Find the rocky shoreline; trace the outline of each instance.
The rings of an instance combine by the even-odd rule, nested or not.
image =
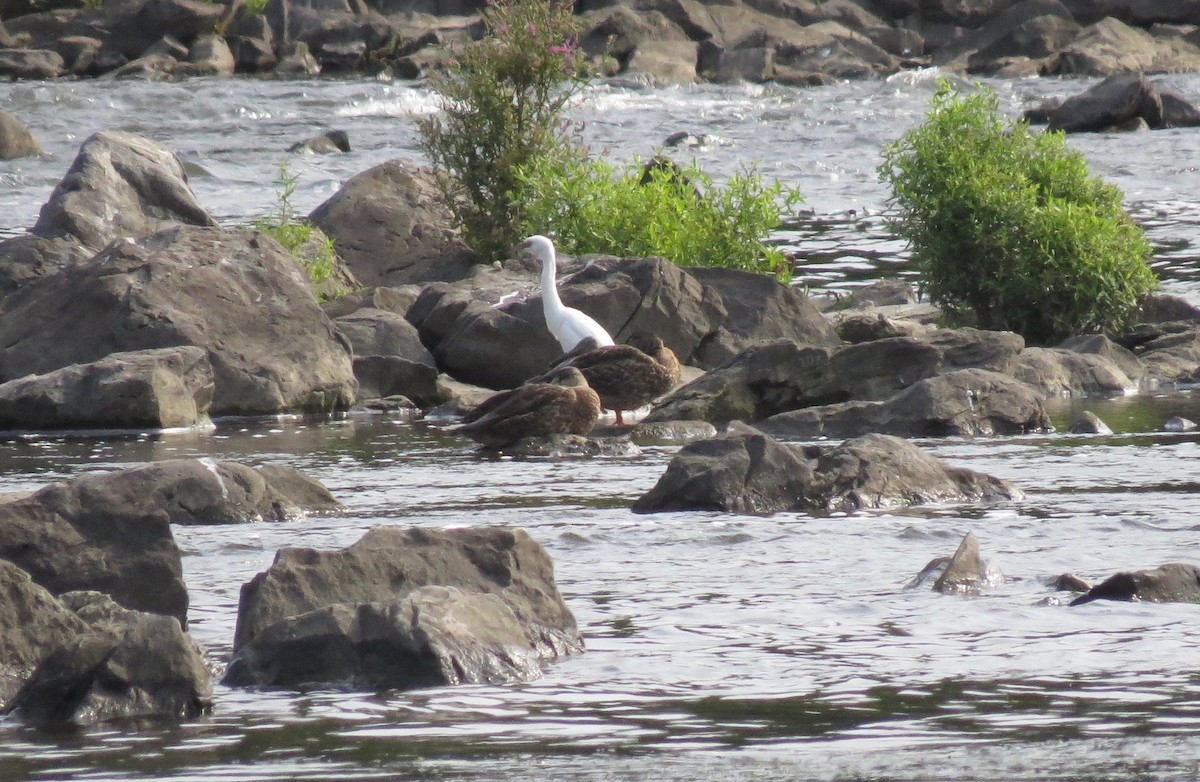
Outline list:
[[[1200,10],[1193,3],[1135,0],[971,0],[967,2],[900,0],[766,0],[720,3],[691,0],[637,0],[625,3],[584,0],[575,4],[583,29],[580,44],[605,75],[679,83],[738,80],[812,86],[833,80],[881,77],[907,69],[935,66],[944,71],[1010,77],[1045,75],[1107,76],[1125,72],[1166,73],[1200,71]],[[254,74],[284,78],[354,74],[416,80],[445,65],[465,43],[482,34],[478,14],[484,2],[433,3],[420,0],[269,0],[261,9],[241,0],[112,0],[73,8],[55,1],[10,0],[0,6],[0,77],[27,79],[111,77],[157,79]]]

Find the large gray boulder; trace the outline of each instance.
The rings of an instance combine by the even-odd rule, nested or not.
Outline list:
[[[540,670],[540,663],[583,650],[574,618],[556,589],[550,557],[522,530],[496,527],[438,530],[378,527],[348,548],[325,552],[299,548],[280,549],[272,566],[243,585],[234,642],[235,654],[227,676],[231,683],[292,685],[317,682],[349,682],[355,686],[419,686],[423,684],[526,679]],[[300,649],[307,660],[295,660]]]
[[[96,252],[113,240],[145,235],[175,224],[215,226],[215,222],[198,202],[190,188],[182,161],[166,147],[143,137],[117,131],[105,131],[94,134],[84,141],[73,163],[44,206],[31,233],[42,238],[68,238]]]
[[[336,604],[283,620],[265,629],[253,642],[242,648],[230,667],[224,682],[233,685],[265,685],[291,687],[335,683],[358,688],[406,689],[463,684],[496,684],[536,679],[541,675],[541,658],[528,642],[521,622],[501,597],[448,586],[423,585],[391,603]]]
[[[802,438],[831,437],[836,438],[853,437],[872,432],[905,437],[935,437],[1019,434],[1053,430],[1040,393],[1024,383],[1007,376],[981,369],[964,369],[925,379],[885,401],[854,401],[781,413],[758,423],[759,428],[775,436]]]
[[[211,415],[272,414],[295,411],[327,412],[347,407],[354,399],[355,382],[349,353],[316,300],[304,269],[276,241],[255,232],[179,226],[141,239],[114,244],[90,261],[26,284],[6,300],[0,328],[0,381],[44,373],[74,364],[89,364],[117,352],[193,345],[207,350],[214,381]]]
[[[1113,361],[1100,354],[1057,348],[1028,348],[1021,353],[1011,373],[1014,378],[1038,390],[1047,397],[1073,394],[1120,395],[1137,387],[1137,381],[1126,373]],[[1144,374],[1143,370],[1135,374],[1138,379]]]
[[[460,279],[469,272],[476,259],[454,228],[453,216],[442,203],[431,172],[394,159],[351,177],[332,197],[310,212],[309,220],[332,238],[337,252],[362,285],[371,286]]]
[[[1200,568],[1194,565],[1181,563],[1169,563],[1149,570],[1121,572],[1111,576],[1093,587],[1083,595],[1073,600],[1070,605],[1081,605],[1098,600],[1200,603]]]
[[[213,374],[206,349],[192,346],[111,354],[91,364],[76,364],[39,375],[31,375],[0,384],[0,429],[27,430],[112,428],[160,429],[198,426],[209,422],[208,412],[214,390]]]
[[[41,726],[91,726],[117,720],[161,720],[172,722],[198,717],[212,707],[211,676],[202,654],[175,618],[149,613],[118,610],[107,619],[62,644],[45,658],[1,713],[13,714],[26,722]]]
[[[0,711],[2,711],[36,667],[54,650],[89,629],[87,624],[64,606],[43,587],[33,582],[29,574],[13,563],[0,558]]]
[[[767,514],[780,511],[823,513],[946,502],[991,501],[1021,497],[1021,492],[1003,481],[968,469],[951,467],[904,440],[883,435],[866,435],[826,449],[782,444],[760,433],[734,433],[722,438],[686,445],[672,460],[656,485],[632,505],[635,513],[689,510],[711,510],[738,513]]]

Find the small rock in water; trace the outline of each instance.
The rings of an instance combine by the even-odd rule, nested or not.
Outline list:
[[[1062,591],[1080,592],[1081,593],[1090,591],[1093,585],[1085,579],[1073,573],[1066,573],[1058,576],[1053,580],[1052,585],[1055,590]]]
[[[331,130],[296,143],[288,148],[289,152],[305,154],[332,154],[340,152],[345,153],[350,152],[350,144],[348,134],[345,130]]]
[[[1176,416],[1168,419],[1163,423],[1162,430],[1170,432],[1187,432],[1196,429],[1196,423],[1192,420]]]
[[[1082,411],[1075,416],[1072,421],[1069,428],[1069,432],[1073,434],[1088,434],[1111,435],[1114,434],[1110,427],[1101,420],[1097,415],[1090,411]]]
[[[708,136],[701,134],[697,135],[687,131],[679,131],[668,136],[664,142],[665,146],[670,147],[684,146],[691,147],[699,147],[705,145],[709,140]]]

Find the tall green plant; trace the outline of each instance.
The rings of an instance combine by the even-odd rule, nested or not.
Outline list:
[[[315,288],[320,291],[326,291],[335,296],[343,293],[333,285],[336,260],[336,255],[332,239],[320,232],[313,226],[296,218],[292,201],[299,178],[298,174],[292,174],[286,162],[281,162],[275,183],[277,187],[277,212],[273,219],[261,219],[255,222],[256,229],[272,237],[301,262]]]
[[[1024,121],[1009,126],[1000,120],[997,95],[987,88],[963,97],[944,81],[935,95],[928,118],[885,149],[878,175],[891,186],[896,213],[891,226],[908,242],[923,283],[932,300],[952,310],[970,311],[982,327],[1014,330],[1035,343],[1052,343],[1082,331],[1119,329],[1136,313],[1141,298],[1155,287],[1157,281],[1148,263],[1151,251],[1141,229],[1123,211],[1121,190],[1090,173],[1083,155],[1066,147],[1061,133],[1033,133]]]
[[[520,173],[524,233],[541,233],[549,228],[560,249],[570,254],[601,253],[625,256],[659,255],[681,265],[716,266],[770,273],[785,282],[791,279],[791,262],[776,248],[763,243],[770,231],[779,225],[782,211],[790,212],[802,199],[798,190],[774,182],[767,185],[753,169],[734,175],[720,188],[694,164],[677,170],[664,165],[631,165],[622,170],[597,159],[564,163],[544,160],[523,168]]]
[[[575,43],[579,27],[569,0],[492,0],[483,12],[484,38],[468,46],[444,73],[431,78],[431,86],[439,95],[439,112],[418,121],[422,149],[434,165],[449,175],[443,179],[447,202],[464,229],[467,240],[484,259],[499,257],[520,238],[521,204],[515,197],[517,168],[542,159],[563,159],[583,154],[577,141],[566,130],[563,109],[582,87],[581,54]]]

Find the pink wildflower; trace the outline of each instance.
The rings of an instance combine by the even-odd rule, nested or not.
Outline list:
[[[527,29],[530,34],[537,34],[537,27],[535,23],[530,23]]]

